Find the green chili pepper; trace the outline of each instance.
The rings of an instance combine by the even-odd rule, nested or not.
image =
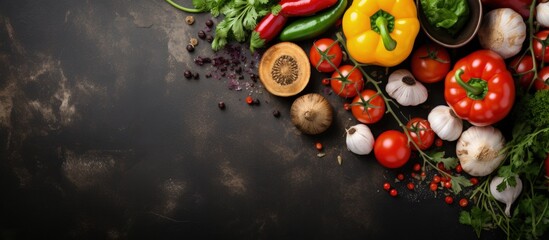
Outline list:
[[[338,19],[340,19],[347,7],[348,0],[340,0],[334,7],[316,14],[312,16],[299,19],[291,23],[284,28],[279,36],[280,41],[299,41],[313,38],[318,36],[325,32],[335,25]]]

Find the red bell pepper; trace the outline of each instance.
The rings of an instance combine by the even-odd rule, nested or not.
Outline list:
[[[266,43],[270,41],[277,36],[283,28],[288,18],[281,14],[275,15],[272,13],[270,13],[265,16],[262,19],[256,26],[254,30],[251,35],[250,44],[250,50],[254,53],[255,49],[264,47]]]
[[[511,74],[507,69],[504,60],[495,52],[488,50],[478,50],[456,62],[454,69],[447,74],[445,81],[445,87],[444,96],[447,103],[453,109],[457,116],[477,126],[487,126],[502,120],[510,111],[513,105],[515,97],[515,88],[513,79]]]
[[[279,14],[281,14],[287,17],[302,16],[306,16],[315,14],[315,13],[330,7],[336,4],[339,0],[281,0],[278,5],[279,10]]]

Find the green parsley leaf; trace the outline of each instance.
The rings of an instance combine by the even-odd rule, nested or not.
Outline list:
[[[446,152],[443,151],[439,152],[435,152],[428,155],[431,157],[431,160],[437,163],[441,162],[443,163],[445,168],[447,169],[451,169],[456,167],[458,164],[458,159],[454,157],[444,157],[445,153]]]

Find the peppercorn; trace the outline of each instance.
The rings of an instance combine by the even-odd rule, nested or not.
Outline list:
[[[205,23],[207,27],[211,27],[210,28],[213,26],[214,22],[210,19],[208,19]]]
[[[197,80],[199,79],[199,73],[195,73],[193,76],[194,79]]]
[[[198,37],[201,39],[205,39],[206,37],[206,33],[202,30],[201,29],[198,33]]]
[[[256,98],[256,99],[253,100],[253,104],[256,105],[260,105],[260,100]]]
[[[189,52],[193,52],[194,50],[194,46],[190,44],[189,44],[186,46],[186,50]]]
[[[206,41],[210,43],[213,42],[213,36],[211,35],[207,35],[206,40]]]
[[[218,107],[223,110],[224,108],[225,110],[225,106],[226,107],[224,102],[222,101],[221,100],[218,104]]]
[[[184,73],[184,77],[187,79],[191,79],[193,77],[191,72],[188,70],[187,69]]]
[[[279,110],[274,110],[272,113],[275,118],[279,118],[281,114]]]

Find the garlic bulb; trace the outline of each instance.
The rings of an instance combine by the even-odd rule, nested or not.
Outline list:
[[[485,176],[493,172],[500,164],[504,159],[505,155],[500,151],[504,148],[505,140],[501,132],[501,131],[491,126],[480,127],[476,126],[472,126],[461,134],[456,146],[456,154],[464,171],[473,176]]]
[[[348,149],[352,152],[359,155],[364,155],[368,154],[372,151],[374,144],[374,137],[371,131],[367,125],[358,123],[360,124],[353,126],[346,130],[346,144]]]
[[[441,139],[449,141],[453,141],[458,139],[461,134],[463,127],[463,120],[456,116],[452,109],[450,107],[443,105],[439,105],[431,110],[428,116],[428,120],[433,130]]]
[[[507,185],[505,189],[501,192],[497,190],[497,186],[502,183],[504,179],[502,177],[496,176],[491,180],[490,185],[490,191],[493,197],[497,200],[501,202],[506,204],[505,210],[505,214],[509,217],[511,216],[510,211],[511,206],[513,202],[517,199],[520,194],[522,190],[522,182],[519,177],[515,175],[516,186]]]
[[[539,3],[536,7],[536,19],[538,23],[542,26],[547,27],[549,27],[549,2],[541,2],[543,3]]]
[[[526,37],[526,25],[521,15],[510,8],[499,8],[491,11],[484,15],[481,26],[478,31],[478,35],[479,41],[482,47],[496,52],[505,59],[509,58],[519,53],[522,48],[522,45]]]
[[[415,79],[410,71],[404,69],[400,69],[395,71],[389,76],[387,84],[385,89],[389,96],[395,99],[400,105],[405,106],[415,106],[420,104],[426,101],[428,96],[427,90],[424,85],[419,82]]]

